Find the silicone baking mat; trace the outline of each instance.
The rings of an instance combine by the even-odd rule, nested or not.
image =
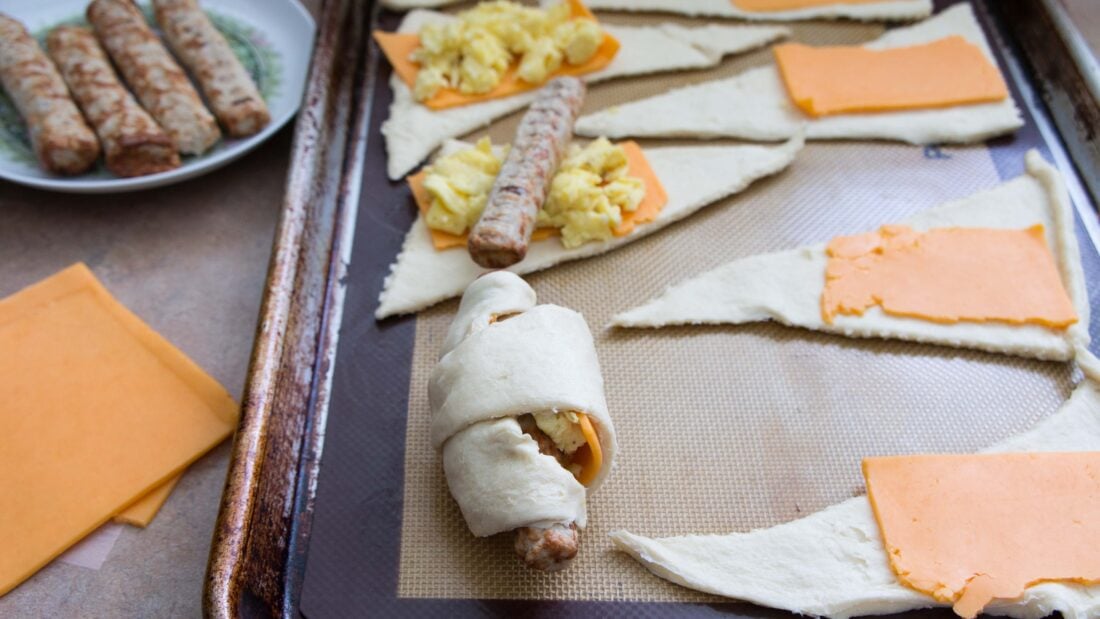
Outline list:
[[[653,613],[786,616],[672,585],[613,549],[606,533],[619,527],[650,536],[743,531],[789,521],[863,492],[859,461],[865,455],[922,452],[970,452],[1025,430],[1055,410],[1068,395],[1076,378],[1070,365],[891,341],[853,340],[770,324],[652,330],[608,330],[609,316],[648,300],[671,284],[738,257],[825,240],[837,234],[867,230],[1020,175],[1025,151],[1036,146],[1051,159],[1035,116],[1015,136],[977,147],[920,147],[882,143],[810,143],[791,168],[648,238],[607,255],[569,264],[527,277],[541,300],[580,310],[593,330],[621,449],[614,474],[591,501],[579,559],[564,573],[549,575],[526,570],[513,555],[510,534],[481,540],[470,535],[446,487],[439,455],[429,445],[426,383],[458,301],[446,302],[413,318],[373,321],[379,287],[414,215],[404,184],[386,182],[378,125],[388,115],[388,71],[383,65],[372,117],[371,151],[358,223],[301,605],[307,617],[338,617],[375,611],[426,614],[513,614],[523,611],[590,614]],[[713,70],[617,81],[593,87],[585,104],[588,112],[692,82],[730,75],[769,61],[769,51],[732,58]],[[839,22],[793,24],[793,39],[814,44],[863,42],[879,35],[883,26]],[[1086,228],[1078,224],[1087,278],[1098,281],[1100,257]],[[518,114],[494,123],[487,131],[496,143],[510,141]],[[608,23],[653,22],[659,18],[608,16]],[[387,14],[381,27],[392,30],[397,20]],[[1018,89],[1013,93],[1022,108],[1027,96]],[[985,6],[975,8],[988,26]],[[1006,77],[1015,75],[1001,58]]]

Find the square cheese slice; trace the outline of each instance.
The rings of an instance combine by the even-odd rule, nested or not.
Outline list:
[[[0,566],[0,595],[6,593],[81,538],[170,480],[234,430],[238,405],[220,384],[113,298],[83,264],[78,264],[0,301],[0,392],[6,394],[0,404]]]

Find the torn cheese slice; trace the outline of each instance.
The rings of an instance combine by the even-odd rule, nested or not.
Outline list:
[[[892,569],[902,583],[953,606],[958,615],[972,619],[991,601],[1018,599],[1027,587],[1042,582],[1058,581],[1094,585],[1100,583],[1100,451],[1068,453],[1011,453],[976,455],[921,455],[865,458],[862,464],[868,495]]]
[[[688,28],[669,24],[638,27],[606,25],[605,30],[620,42],[621,48],[610,65],[600,71],[582,76],[586,82],[592,83],[625,76],[710,67],[719,63],[722,57],[760,47],[776,39],[789,35],[788,28],[774,26],[714,25]],[[394,95],[389,117],[382,126],[387,152],[387,173],[391,180],[401,179],[447,140],[481,129],[492,121],[527,106],[535,97],[534,91],[475,104],[441,110],[433,110],[415,101],[411,90],[398,76],[391,76],[390,85]],[[454,17],[433,11],[417,10],[407,14],[398,29],[399,33],[415,33],[425,24],[446,21]]]
[[[77,264],[0,302],[0,388],[6,395],[0,411],[0,433],[5,443],[0,452],[0,564],[0,595],[6,592],[123,509],[179,474],[184,468],[230,434],[235,425],[237,405],[221,385],[114,299],[83,264]]]
[[[814,118],[804,113],[791,102],[776,66],[770,65],[748,70],[734,77],[710,81],[609,108],[580,118],[576,124],[576,133],[587,136],[606,136],[613,139],[632,137],[692,137],[707,138],[728,137],[766,141],[784,140],[803,131],[807,139],[880,139],[920,144],[943,143],[972,143],[1014,131],[1023,125],[1022,116],[1010,96],[996,102],[927,109],[885,112],[839,114]],[[960,3],[917,25],[893,29],[863,47],[869,50],[885,50],[924,44],[951,36],[959,36],[980,50],[986,59],[995,67],[992,52],[969,4]]]
[[[879,306],[887,314],[950,324],[962,321],[1036,324],[1061,329],[1078,321],[1072,303],[1065,290],[1042,223],[1023,229],[999,229],[956,227],[935,228],[919,234],[907,226],[887,225],[874,232],[834,238],[826,247],[827,264],[821,300],[823,320],[831,324],[837,314],[861,316],[868,307]]]
[[[667,192],[667,203],[650,223],[636,227],[630,234],[614,237],[606,242],[592,242],[570,249],[553,242],[532,243],[524,260],[508,269],[518,274],[530,273],[548,268],[560,263],[605,253],[659,230],[694,213],[707,205],[739,192],[755,181],[785,169],[802,147],[802,140],[795,139],[779,146],[710,146],[647,148],[645,154],[651,168]],[[406,235],[403,246],[384,283],[375,315],[377,319],[418,311],[446,299],[460,295],[469,284],[487,271],[472,261],[467,252],[455,250],[439,251],[435,249],[423,217],[419,215]]]
[[[617,549],[630,555],[657,576],[695,590],[802,614],[845,619],[855,616],[897,613],[946,604],[899,583],[891,568],[868,498],[862,495],[792,522],[744,533],[651,538],[620,530],[610,534]],[[1100,451],[1100,392],[1095,382],[1083,381],[1059,410],[1027,432],[992,447],[988,452]],[[986,613],[1028,619],[1039,619],[1060,611],[1066,618],[1081,619],[1100,616],[1100,586],[1045,581],[1027,588],[1019,599],[995,601],[984,608]],[[1057,511],[1058,502],[1047,506]]]
[[[882,112],[911,109],[938,108],[1001,101],[1008,96],[1007,87],[998,70],[978,48],[959,35],[952,35],[923,44],[878,50],[857,46],[833,46],[815,47],[794,43],[778,45],[773,48],[776,63],[789,96],[802,111],[813,117],[851,112]]]
[[[654,12],[672,13],[696,17],[719,17],[748,20],[790,21],[820,19],[849,19],[865,21],[906,21],[924,18],[931,14],[933,6],[930,0],[659,0],[587,0],[588,8],[605,11]],[[385,0],[394,4],[406,4],[412,2],[436,2],[440,0]]]
[[[1026,174],[986,191],[924,211],[904,223],[919,231],[948,227],[1020,229],[1042,224],[1048,246],[1056,259],[1059,273],[1079,320],[1068,328],[1057,329],[1031,324],[1017,325],[989,322],[964,322],[946,324],[886,314],[878,308],[870,308],[861,316],[837,315],[831,324],[822,317],[821,300],[826,280],[827,257],[825,244],[738,259],[674,286],[652,301],[614,316],[611,324],[623,327],[654,327],[683,324],[740,324],[770,320],[790,325],[855,337],[894,338],[1052,360],[1069,360],[1087,347],[1090,309],[1074,226],[1074,217],[1062,176],[1034,150],[1026,154]]]

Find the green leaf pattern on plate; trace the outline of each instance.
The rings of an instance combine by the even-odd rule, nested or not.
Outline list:
[[[270,102],[282,86],[283,68],[281,59],[261,32],[234,18],[211,11],[206,12],[215,26],[226,38],[234,52],[256,84],[265,100]],[[14,105],[5,92],[0,87],[0,152],[17,161],[32,165],[36,162],[26,126]],[[79,15],[60,21],[50,27],[36,31],[34,35],[43,47],[47,33],[55,27],[63,25],[89,25],[83,16]],[[152,8],[147,6],[142,8],[147,19],[156,31],[160,33],[152,17]],[[203,158],[199,156],[187,158],[193,160]]]

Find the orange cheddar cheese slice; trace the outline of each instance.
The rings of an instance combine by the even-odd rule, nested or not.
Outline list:
[[[862,462],[868,494],[892,569],[902,584],[954,606],[956,614],[972,619],[991,601],[1018,599],[1030,585],[1051,581],[1091,584],[1100,583],[1100,452],[1072,453],[1014,453],[971,455],[928,455],[868,458]]]
[[[112,520],[117,523],[130,525],[143,528],[149,525],[155,517],[172,492],[181,477],[177,476],[160,485],[114,516]]]
[[[479,94],[465,94],[453,89],[442,89],[433,96],[422,103],[429,108],[437,110],[461,106],[504,97],[539,88],[543,84],[531,84],[520,79],[516,73],[518,62],[507,70],[496,87],[487,93]],[[390,33],[374,30],[373,37],[391,65],[395,74],[412,90],[415,86],[419,65],[411,60],[411,55],[420,45],[419,35],[410,33]],[[578,76],[601,70],[610,64],[621,47],[617,39],[605,32],[604,38],[594,55],[586,62],[576,65],[565,63],[556,71],[550,75],[548,79],[560,76]],[[574,19],[597,20],[591,11],[578,0],[568,0]]]
[[[943,323],[996,321],[1012,324],[1036,324],[1054,328],[1063,328],[1077,321],[1076,311],[1063,285],[1058,268],[1046,242],[1043,225],[1038,225],[1025,229],[941,228],[919,233],[906,226],[885,226],[876,232],[836,238],[827,245],[826,283],[821,298],[822,317],[830,325],[837,314],[862,315],[868,307],[879,305],[885,313]]]
[[[0,301],[0,389],[5,395],[0,411],[0,548],[0,595],[4,594],[90,532],[141,500],[159,500],[149,494],[175,478],[192,462],[228,436],[236,425],[237,405],[220,384],[113,298],[84,265],[78,264]]]
[[[602,447],[599,442],[598,435],[594,425],[589,416],[583,413],[576,413],[578,418],[580,427],[587,443],[579,448],[574,457],[574,461],[581,466],[580,472],[577,476],[578,481],[586,487],[594,481],[603,465]]]
[[[734,7],[741,10],[756,12],[777,12],[798,10],[833,5],[880,3],[884,0],[731,0]]]
[[[648,162],[641,147],[635,141],[628,141],[617,144],[622,147],[627,157],[628,175],[642,179],[646,188],[645,197],[635,210],[631,212],[622,211],[621,222],[613,231],[614,236],[624,236],[631,233],[637,225],[653,221],[668,202],[668,196],[663,186]],[[415,202],[422,216],[426,216],[431,204],[431,197],[423,185],[427,175],[426,171],[422,170],[406,178]],[[468,234],[458,235],[428,228],[436,251],[466,246]],[[532,233],[532,241],[541,241],[561,234],[557,228],[539,228]]]
[[[1008,95],[1007,87],[999,71],[979,48],[960,36],[953,35],[922,45],[879,50],[856,46],[812,47],[795,43],[774,46],[776,62],[791,100],[809,116],[861,112],[875,112],[946,107],[1004,100]]]

